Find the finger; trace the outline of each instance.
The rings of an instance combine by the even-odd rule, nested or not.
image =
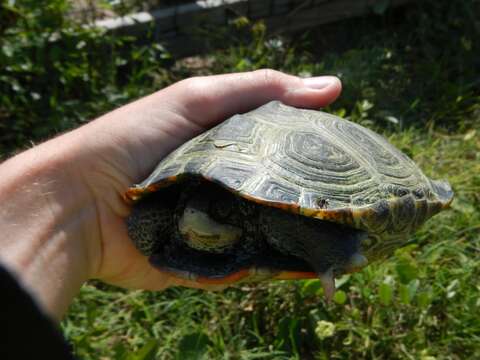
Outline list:
[[[169,103],[176,107],[177,112],[194,123],[202,127],[209,127],[237,113],[246,112],[273,100],[278,100],[292,106],[307,108],[318,108],[328,105],[338,97],[341,91],[341,83],[339,79],[333,76],[323,76],[304,79],[277,71],[268,69],[249,72],[192,78],[182,81],[164,90],[164,94],[173,100]]]

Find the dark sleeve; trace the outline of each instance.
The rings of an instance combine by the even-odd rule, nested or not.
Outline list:
[[[71,349],[56,326],[47,315],[43,313],[31,297],[18,283],[12,275],[0,264],[0,359],[57,359],[61,360],[66,359],[74,359]]]

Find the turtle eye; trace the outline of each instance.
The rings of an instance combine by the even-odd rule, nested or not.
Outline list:
[[[210,213],[213,218],[221,221],[230,218],[233,212],[235,199],[234,199],[233,195],[227,194],[221,194],[224,196],[219,196],[212,200],[210,204]]]
[[[211,212],[214,218],[221,220],[228,218],[231,213],[231,206],[230,202],[226,202],[224,203],[219,201],[215,201],[212,205],[212,210]]]

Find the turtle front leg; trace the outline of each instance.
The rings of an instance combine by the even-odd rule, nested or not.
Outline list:
[[[368,235],[362,231],[334,223],[292,214],[273,208],[263,208],[261,212],[260,220],[261,228],[267,242],[276,249],[284,254],[298,257],[304,260],[318,276],[322,284],[327,300],[332,300],[335,290],[335,275],[356,271],[368,264],[367,260],[360,252],[361,241]]]

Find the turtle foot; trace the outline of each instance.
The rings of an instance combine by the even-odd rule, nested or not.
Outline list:
[[[352,273],[357,272],[364,268],[364,267],[368,265],[368,260],[365,256],[358,252],[352,255],[346,264],[344,269],[346,273]]]
[[[327,303],[330,303],[333,298],[335,294],[335,281],[334,274],[332,268],[331,268],[326,271],[318,274],[318,277],[322,285]]]

